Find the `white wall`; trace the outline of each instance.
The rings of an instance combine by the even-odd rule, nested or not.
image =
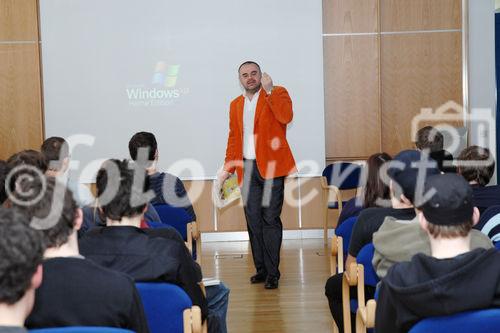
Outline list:
[[[469,46],[468,51],[469,60],[468,64],[469,68],[469,105],[471,113],[470,139],[469,144],[473,145],[477,144],[483,146],[486,144],[496,156],[496,132],[495,128],[496,110],[496,91],[495,68],[495,0],[469,0],[468,13],[469,30],[468,39]],[[476,122],[472,119],[477,115],[486,113],[491,117],[491,123]]]

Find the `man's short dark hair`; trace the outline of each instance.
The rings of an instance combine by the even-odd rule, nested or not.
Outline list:
[[[48,166],[47,165],[47,161],[44,155],[40,152],[33,150],[24,150],[11,156],[7,161],[7,162],[11,168],[16,167],[20,165],[27,165],[35,167],[43,173],[47,171]]]
[[[44,219],[44,226],[36,226],[42,231],[44,241],[46,247],[58,247],[66,243],[73,230],[78,207],[70,190],[63,184],[51,177],[45,177],[42,179],[36,179],[29,181],[23,181],[18,185],[16,190],[13,194],[15,198],[12,203],[15,208],[22,212],[31,219],[35,218]]]
[[[97,174],[96,179],[96,183],[98,199],[100,206],[105,217],[115,221],[121,221],[122,217],[132,217],[143,213],[144,209],[147,205],[147,201],[145,193],[149,186],[149,179],[146,174],[145,170],[136,164],[132,164],[127,160],[122,160],[112,159],[104,162]],[[139,181],[134,182],[134,172],[137,173],[138,180],[144,179],[144,183]]]
[[[10,181],[8,185],[11,192],[15,191],[16,180],[22,176],[27,176],[31,178],[39,178],[40,174],[45,174],[48,168],[46,159],[44,155],[40,152],[33,150],[24,150],[11,156],[7,161],[9,172]]]
[[[153,133],[147,132],[138,132],[132,136],[129,142],[129,151],[131,158],[136,162],[138,157],[138,152],[140,148],[148,149],[148,160],[152,162],[155,158],[155,156],[157,149],[157,142],[155,137]]]
[[[62,163],[64,159],[69,157],[69,149],[68,144],[64,138],[60,137],[50,137],[44,141],[41,147],[41,152],[45,157],[47,161],[49,169],[57,171],[61,170],[63,163]]]
[[[421,150],[428,149],[432,152],[443,150],[444,144],[444,138],[441,132],[435,128],[431,126],[426,126],[418,130],[415,144],[417,149]]]
[[[466,148],[458,155],[458,172],[469,182],[476,182],[481,186],[486,186],[493,175],[495,168],[495,161],[491,155],[489,149],[477,146],[474,145]]]
[[[24,295],[31,285],[31,280],[42,260],[44,251],[40,234],[39,232],[29,227],[29,221],[28,217],[14,209],[9,209],[0,207],[0,303],[12,305],[19,301]]]
[[[3,203],[7,198],[7,193],[5,183],[9,170],[8,165],[6,161],[0,160],[0,205],[4,204]]]
[[[257,66],[260,72],[261,70],[260,65],[257,63],[253,61],[246,61],[242,63],[238,68],[238,72],[239,74],[241,69],[244,65],[248,65],[252,64]]]

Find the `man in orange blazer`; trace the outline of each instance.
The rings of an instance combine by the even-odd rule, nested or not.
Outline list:
[[[224,167],[218,176],[219,183],[223,181],[236,171],[242,191],[245,213],[256,274],[250,278],[251,283],[265,283],[266,290],[278,288],[280,252],[282,237],[282,223],[280,218],[284,197],[284,177],[296,171],[295,162],[286,138],[287,124],[291,122],[293,117],[292,102],[286,88],[274,86],[270,75],[262,73],[258,64],[252,61],[248,61],[239,66],[238,72],[240,82],[245,92],[230,103],[230,117],[229,132]]]

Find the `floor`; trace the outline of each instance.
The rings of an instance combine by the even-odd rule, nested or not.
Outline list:
[[[218,242],[204,243],[202,250],[202,266],[205,277],[216,277],[222,280],[231,290],[230,301],[227,321],[229,333],[264,332],[331,332],[332,321],[324,291],[324,286],[329,274],[329,260],[325,253],[322,239],[306,240],[285,240],[282,247],[280,269],[281,273],[280,286],[275,290],[265,290],[262,284],[253,285],[249,283],[249,277],[254,274],[254,269],[248,242]]]

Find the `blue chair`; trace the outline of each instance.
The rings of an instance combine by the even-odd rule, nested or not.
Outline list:
[[[129,330],[117,328],[105,327],[61,327],[59,328],[53,328],[37,329],[29,330],[30,333],[135,333]]]
[[[376,302],[372,298],[365,303],[363,299],[360,299],[358,294],[358,299],[353,302],[351,300],[351,311],[356,313],[356,332],[365,332],[367,328],[373,328],[375,321],[375,310]],[[363,266],[364,278],[364,284],[375,288],[380,280],[375,271],[372,264],[372,260],[374,255],[374,248],[373,243],[369,243],[361,249],[356,258],[357,263]]]
[[[166,224],[175,228],[181,235],[195,260],[201,265],[201,239],[198,226],[196,222],[192,221],[185,209],[181,207],[175,207],[168,204],[153,205],[160,218],[162,223]]]
[[[347,257],[349,245],[350,240],[353,229],[358,217],[351,217],[347,219],[335,229],[335,235],[342,237],[343,241],[343,253],[344,259]]]
[[[174,333],[197,332],[201,332],[201,309],[197,306],[192,306],[192,301],[183,289],[176,285],[167,283],[135,283],[141,297],[149,327],[151,333],[160,333],[169,332]]]
[[[344,332],[349,333],[351,332],[351,317],[350,313],[357,313],[361,310],[368,324],[374,324],[374,321],[368,321],[372,318],[367,318],[366,310],[369,306],[371,311],[373,307],[373,313],[369,312],[373,319],[375,314],[373,305],[371,301],[365,302],[365,285],[375,287],[379,280],[373,268],[372,263],[374,252],[373,244],[369,243],[361,249],[356,258],[356,263],[346,267],[342,280],[342,300],[343,310]],[[350,299],[350,287],[357,287],[357,299]]]
[[[327,231],[328,233],[328,209],[338,209],[339,213],[341,213],[343,202],[341,191],[344,190],[357,189],[360,185],[360,181],[363,168],[361,165],[347,162],[336,162],[327,166],[326,166],[322,173],[322,182],[324,206],[325,207],[324,216],[324,243],[327,244],[328,238]],[[335,197],[333,202],[328,201],[332,193]]]
[[[357,263],[364,265],[364,279],[365,285],[376,287],[380,280],[375,271],[373,267],[372,262],[374,254],[374,248],[373,243],[369,243],[362,248],[358,254],[356,258]]]
[[[497,250],[500,250],[500,241],[496,242],[495,241],[494,245]]]
[[[489,309],[468,311],[446,316],[434,317],[423,319],[416,324],[410,329],[409,333],[438,333],[459,332],[464,333],[468,332],[475,333],[485,333],[498,332],[500,327],[500,309],[497,308],[493,309]]]

